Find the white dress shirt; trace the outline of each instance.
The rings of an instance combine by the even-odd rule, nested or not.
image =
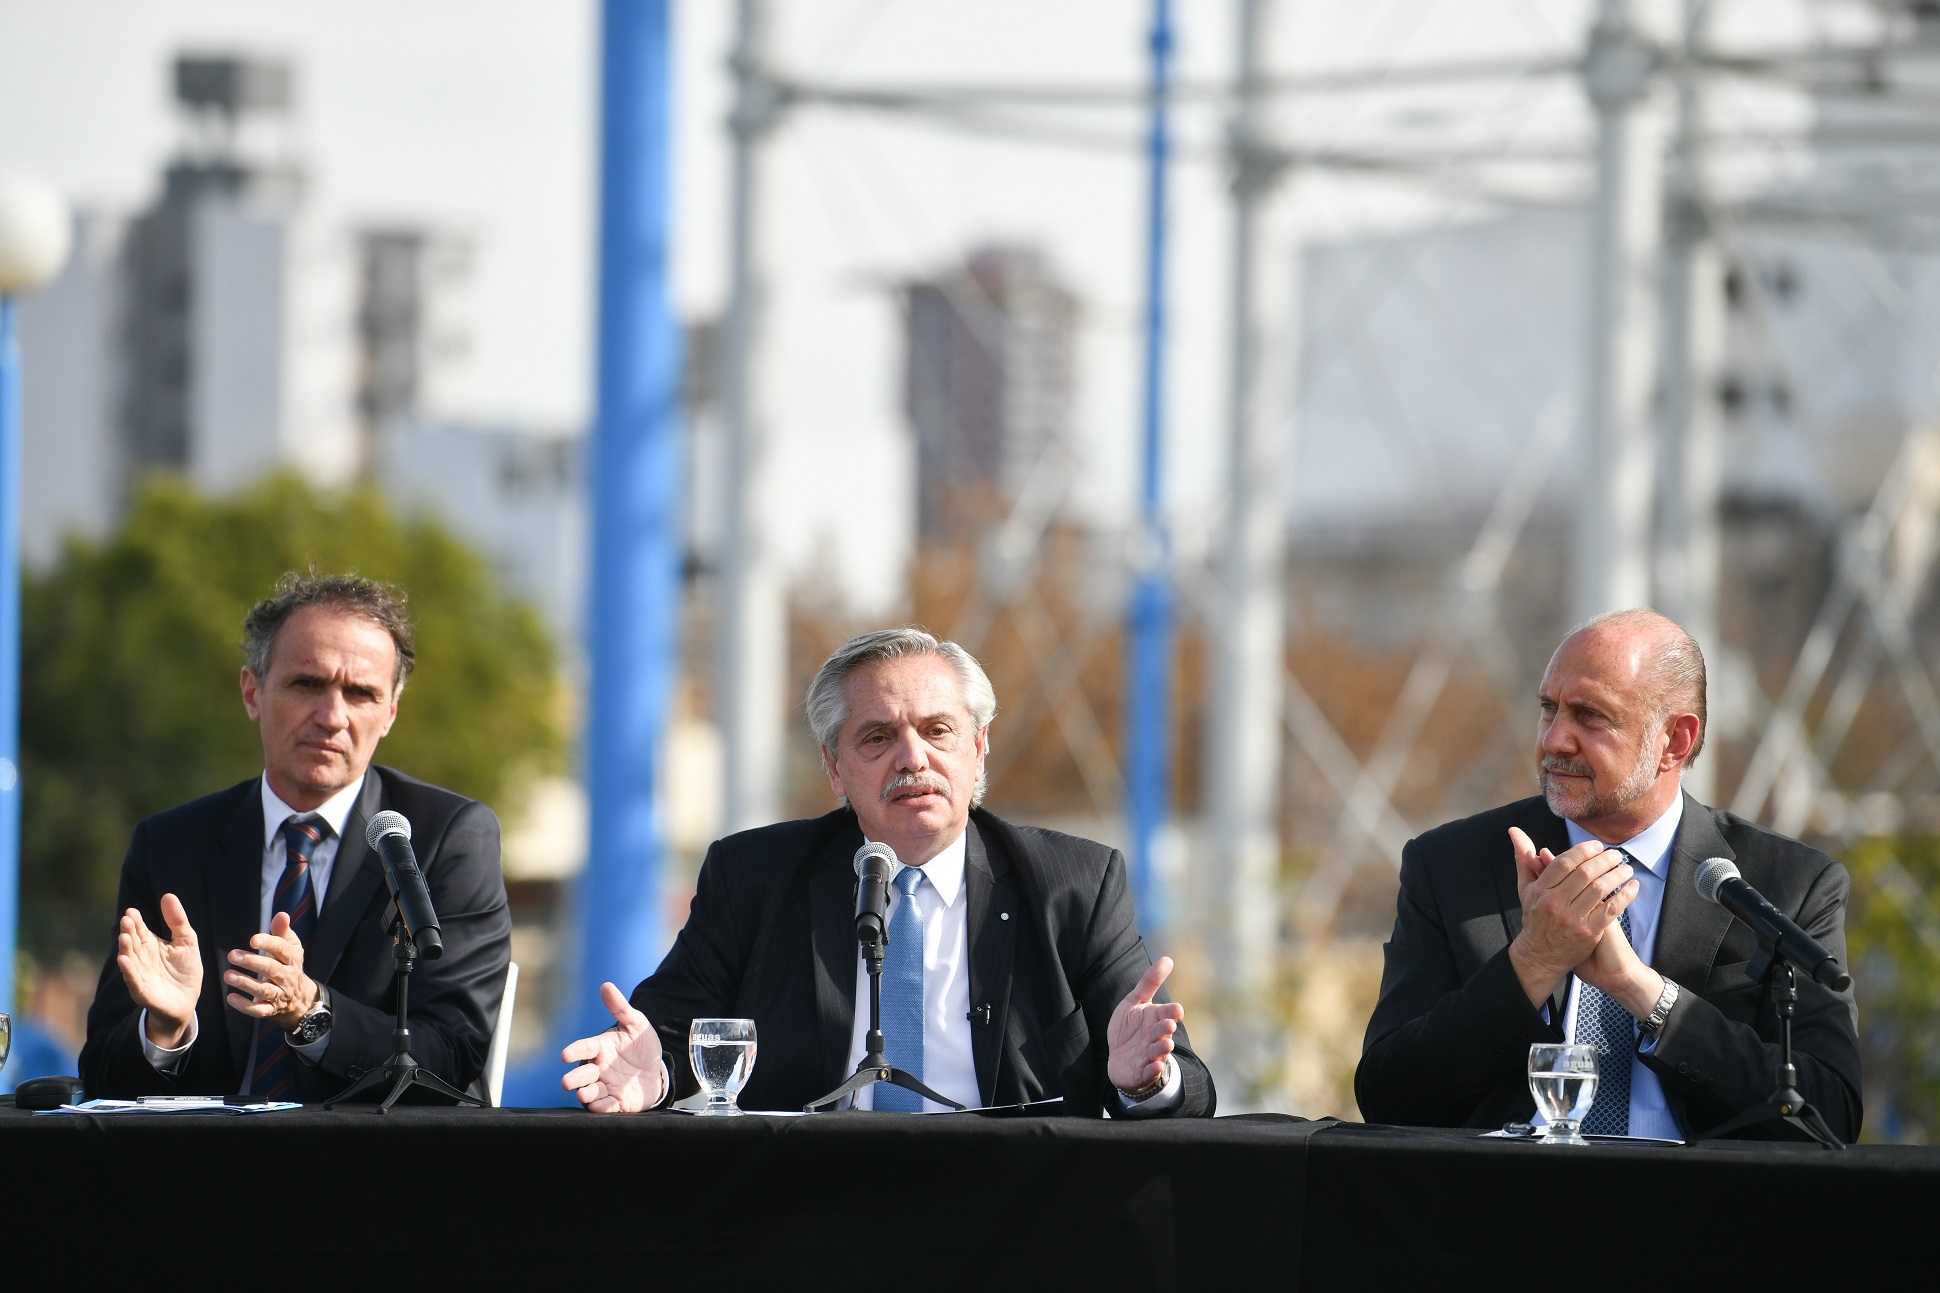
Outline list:
[[[1684,797],[1680,793],[1661,817],[1633,838],[1606,847],[1622,847],[1631,857],[1640,892],[1626,909],[1631,923],[1631,943],[1641,962],[1652,964],[1668,873],[1671,849],[1682,814]],[[1629,1135],[1683,1140],[1684,1134],[1670,1110],[1658,1076],[1633,1053],[1631,1059],[1629,1121]],[[1579,995],[1577,979],[1572,974],[1564,1013],[1563,1034],[1574,1042]],[[1594,837],[1572,820],[1566,824],[1571,848]],[[1648,1055],[1656,1046],[1656,1037],[1642,1038],[1641,1052]],[[1538,1110],[1536,1122],[1545,1121]]]
[[[345,824],[363,787],[363,778],[337,793],[312,813],[301,813],[285,804],[269,785],[266,774],[259,780],[264,829],[264,848],[260,883],[259,932],[269,932],[275,890],[287,863],[287,849],[281,829],[290,817],[318,817],[331,828],[314,850],[308,870],[317,914],[320,921]],[[145,1009],[137,1028],[144,1054],[159,1071],[172,1074],[178,1069],[198,1035],[199,1023],[192,1013],[188,1037],[178,1049],[156,1047],[147,1034]],[[311,1065],[321,1061],[331,1038],[327,1035],[308,1045],[291,1044],[291,1050]],[[254,1033],[244,1073],[254,1072]],[[222,962],[225,971],[229,967],[225,957]]]
[[[965,880],[967,833],[961,835],[921,867],[926,880],[915,891],[924,931],[923,1084],[971,1109],[982,1105],[971,1037],[968,947],[968,903]],[[1183,1103],[1182,1080],[1177,1063],[1166,1064],[1167,1085],[1144,1101],[1133,1103],[1118,1093],[1118,1115],[1145,1118],[1168,1112]],[[869,1024],[869,981],[867,964],[857,946],[855,1010],[848,1072],[854,1073],[866,1053],[866,1035]],[[852,1108],[873,1109],[873,1085],[854,1095]],[[892,884],[889,892],[890,920],[904,898]],[[947,1107],[925,1100],[923,1112],[947,1112]]]

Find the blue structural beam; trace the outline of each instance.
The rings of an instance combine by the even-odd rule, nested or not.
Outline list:
[[[19,903],[21,790],[18,760],[20,697],[20,525],[19,480],[20,444],[19,356],[16,301],[0,292],[0,1012],[13,1012]]]
[[[663,843],[660,764],[676,680],[681,584],[680,522],[679,338],[669,303],[669,165],[671,114],[669,0],[606,0],[603,4],[596,420],[591,460],[593,513],[592,587],[588,603],[590,674],[585,755],[591,814],[589,856],[578,890],[578,967],[559,1018],[571,1036],[585,1036],[612,1023],[597,997],[600,981],[612,979],[626,990],[656,967],[668,944],[659,906]]]
[[[1132,880],[1141,928],[1150,933],[1166,926],[1169,915],[1154,853],[1169,815],[1173,612],[1169,537],[1163,513],[1161,484],[1164,383],[1167,225],[1168,121],[1173,32],[1170,0],[1155,0],[1150,46],[1152,65],[1152,102],[1149,144],[1148,229],[1142,443],[1142,489],[1134,587],[1128,617],[1126,700],[1126,804],[1132,856]]]

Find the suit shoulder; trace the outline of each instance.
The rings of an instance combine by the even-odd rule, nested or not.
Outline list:
[[[1726,841],[1742,865],[1774,868],[1790,877],[1798,877],[1808,881],[1828,869],[1836,868],[1843,871],[1841,864],[1817,848],[1723,809],[1707,808]]]
[[[137,823],[134,833],[136,838],[156,842],[172,842],[180,840],[202,841],[226,828],[237,811],[259,787],[260,778],[252,777],[237,784],[148,816]]]
[[[410,776],[387,766],[372,764],[369,772],[379,778],[386,801],[416,824],[420,821],[449,820],[471,805],[478,804],[483,811],[491,813],[489,806],[456,792]]]
[[[982,835],[986,849],[1002,850],[1014,864],[1035,874],[1046,891],[1068,887],[1089,892],[1100,889],[1119,850],[1102,843],[1048,828],[1012,823],[980,809],[973,812],[973,819]]]

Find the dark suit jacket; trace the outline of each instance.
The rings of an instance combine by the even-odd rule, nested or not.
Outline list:
[[[659,969],[635,989],[631,1000],[657,1027],[679,1098],[698,1089],[686,1056],[689,1021],[696,1016],[749,1017],[758,1023],[758,1062],[740,1101],[747,1108],[799,1110],[848,1078],[856,1000],[853,856],[864,840],[855,817],[846,807],[818,819],[795,821],[737,834],[715,842],[703,863],[688,921]],[[1136,926],[1123,858],[1115,849],[1052,831],[1015,826],[979,809],[972,810],[966,848],[970,1001],[974,1010],[989,1007],[970,1033],[980,1095],[987,1106],[1063,1096],[1065,1113],[1098,1116],[1112,1094],[1106,1071],[1108,1018],[1151,964]],[[1183,1084],[1182,1115],[1211,1116],[1216,1102],[1213,1082],[1181,1029],[1174,1038]]]
[[[386,916],[391,901],[379,858],[365,841],[365,825],[378,810],[400,811],[412,824],[415,850],[440,922],[445,951],[441,959],[417,961],[408,990],[412,1052],[419,1063],[464,1090],[481,1075],[509,961],[511,924],[501,870],[499,823],[486,805],[373,764],[346,825],[317,928],[305,955],[305,972],[332,990],[333,1024],[330,1043],[320,1065],[296,1064],[298,1098],[316,1102],[338,1093],[363,1069],[380,1066],[393,1052],[393,947]],[[125,1098],[148,1094],[226,1094],[240,1091],[254,1020],[224,1006],[226,951],[246,945],[259,923],[264,827],[259,777],[236,786],[146,819],[136,826],[121,876],[117,915],[134,906],[153,930],[167,934],[158,908],[161,895],[171,891],[182,901],[203,952],[197,1040],[174,1078],[160,1073],[144,1058],[137,1033],[141,1011],[131,1000],[111,947],[90,1013],[79,1071],[91,1096]]]
[[[1520,826],[1538,846],[1561,854],[1568,845],[1567,826],[1538,796],[1441,827],[1410,842],[1404,851],[1396,923],[1388,945],[1380,998],[1368,1027],[1355,1085],[1361,1111],[1371,1121],[1413,1125],[1491,1127],[1532,1117],[1535,1106],[1525,1078],[1528,1044],[1561,1041],[1565,985],[1551,1001],[1551,1024],[1526,1000],[1506,948],[1522,927],[1509,827]],[[1688,1134],[1712,1127],[1772,1094],[1778,1056],[1778,1024],[1771,993],[1745,973],[1758,948],[1750,930],[1694,889],[1696,867],[1711,856],[1734,860],[1749,883],[1845,962],[1844,914],[1849,882],[1845,869],[1814,849],[1687,797],[1672,849],[1652,965],[1683,989],[1652,1053],[1641,1057],[1662,1083],[1670,1108]],[[1837,994],[1801,974],[1793,1038],[1799,1090],[1844,1140],[1857,1140],[1862,1117],[1856,1005],[1850,990]]]

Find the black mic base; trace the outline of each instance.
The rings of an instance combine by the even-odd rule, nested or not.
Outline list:
[[[420,1066],[409,1053],[395,1055],[381,1067],[366,1071],[350,1087],[323,1103],[325,1108],[330,1108],[380,1086],[388,1080],[393,1084],[378,1108],[380,1114],[386,1114],[408,1088],[421,1087],[451,1099],[459,1104],[485,1108],[485,1102],[458,1090],[436,1074]]]
[[[1761,1104],[1749,1108],[1722,1124],[1691,1137],[1693,1143],[1727,1136],[1737,1131],[1767,1123],[1774,1123],[1792,1128],[1804,1137],[1830,1150],[1845,1149],[1846,1145],[1829,1127],[1815,1108],[1798,1097],[1795,1092],[1785,1092]]]
[[[814,1113],[832,1108],[844,1099],[878,1083],[887,1083],[910,1091],[925,1099],[959,1112],[965,1111],[965,1106],[930,1089],[915,1077],[890,1065],[879,1056],[866,1056],[854,1075],[833,1091],[804,1107],[805,1113]]]

